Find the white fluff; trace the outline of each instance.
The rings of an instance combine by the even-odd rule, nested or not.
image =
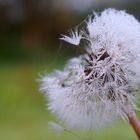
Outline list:
[[[65,35],[62,35],[61,39],[60,37],[59,39],[67,42],[71,44],[76,45],[76,46],[80,44],[80,40],[82,39],[82,34],[78,33],[77,29],[75,32],[71,31],[71,33],[70,37]]]
[[[48,122],[49,128],[49,129],[53,130],[59,134],[60,133],[66,130],[65,129],[65,128],[59,124],[54,122]]]
[[[41,90],[45,93],[49,102],[48,106],[49,110],[57,116],[61,120],[65,122],[68,126],[72,128],[89,129],[98,128],[110,123],[120,117],[126,118],[126,112],[135,109],[136,91],[136,86],[140,81],[140,24],[133,16],[128,14],[124,11],[119,11],[112,9],[106,9],[100,15],[96,14],[94,19],[91,18],[86,22],[88,33],[81,29],[82,35],[77,32],[73,33],[71,38],[65,36],[61,39],[75,45],[79,45],[81,38],[85,38],[85,44],[90,44],[84,48],[86,48],[86,53],[77,58],[71,59],[66,66],[63,71],[56,71],[52,74],[48,74],[42,78]]]

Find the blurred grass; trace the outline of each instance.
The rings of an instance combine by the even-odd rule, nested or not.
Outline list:
[[[43,62],[37,63],[29,63],[7,64],[1,64],[0,67],[0,124],[0,140],[80,140],[80,139],[64,132],[59,136],[56,133],[49,130],[47,124],[48,120],[53,120],[52,116],[49,113],[45,108],[45,101],[42,95],[38,91],[38,87],[39,83],[36,81],[39,77],[39,73],[44,72],[45,68],[47,68],[47,62]],[[84,132],[86,133],[75,132],[84,137],[90,138],[94,140],[122,140],[126,139],[129,140],[133,140],[137,139],[133,131],[127,123],[122,122],[111,127],[94,132]],[[62,62],[58,62],[54,65],[61,68],[63,64]],[[51,67],[48,66],[50,71],[55,67]]]

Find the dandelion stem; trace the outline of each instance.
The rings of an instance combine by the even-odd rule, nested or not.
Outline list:
[[[140,121],[137,117],[135,113],[136,112],[129,112],[127,115],[130,123],[134,130],[139,140],[140,140]]]

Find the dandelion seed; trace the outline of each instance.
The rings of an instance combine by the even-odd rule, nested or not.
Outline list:
[[[86,138],[85,138],[69,130],[65,128],[59,124],[54,122],[48,122],[49,128],[52,129],[59,134],[62,132],[66,132],[70,134],[83,140],[90,140],[92,139]]]
[[[74,45],[79,45],[80,43],[81,38],[82,40],[82,34],[78,33],[77,29],[74,33],[74,31],[71,31],[71,36],[70,37],[65,35],[62,35],[61,39],[60,37],[59,39],[67,42]]]
[[[78,30],[83,34],[81,36],[77,31],[72,33],[71,37],[64,36],[60,39],[74,45],[80,45],[80,41],[83,35],[84,36],[84,40],[88,45],[84,46],[86,51],[83,55],[72,59],[68,62],[63,71],[56,71],[42,78],[41,91],[46,95],[48,102],[48,109],[54,114],[61,120],[65,122],[70,128],[76,128],[89,130],[106,126],[119,118],[127,118],[126,113],[136,108],[135,102],[137,98],[137,85],[140,81],[140,70],[139,72],[140,64],[140,24],[133,16],[129,14],[124,11],[118,11],[114,9],[105,9],[100,15],[96,14],[95,18],[87,21],[87,25],[85,30],[81,29]],[[88,33],[84,31],[88,29]]]
[[[49,128],[54,130],[55,132],[60,133],[66,130],[64,129],[66,128],[64,128],[60,125],[58,123],[52,122],[51,121],[49,122],[48,123]]]

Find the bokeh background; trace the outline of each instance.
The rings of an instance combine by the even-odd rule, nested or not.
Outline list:
[[[0,140],[79,140],[82,138],[75,137],[70,134],[64,132],[60,135],[58,135],[54,132],[48,129],[48,121],[52,120],[54,121],[57,119],[46,110],[46,102],[43,97],[43,96],[39,91],[39,77],[46,72],[50,72],[55,69],[62,69],[67,59],[82,53],[74,48],[70,47],[66,44],[59,41],[60,34],[67,34],[68,30],[69,29],[80,23],[94,10],[98,12],[106,8],[112,7],[118,9],[125,9],[128,13],[133,14],[136,18],[140,20],[140,0],[0,0]],[[95,140],[131,140],[137,139],[133,131],[127,122],[122,121],[112,126],[110,126],[104,129],[93,132],[75,132],[80,135]]]

